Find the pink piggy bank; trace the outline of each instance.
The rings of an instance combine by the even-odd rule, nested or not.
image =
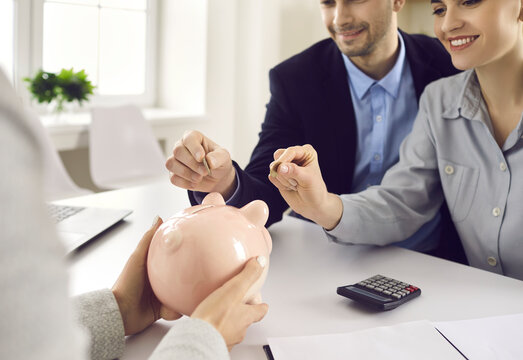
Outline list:
[[[148,275],[153,291],[162,304],[172,310],[185,315],[191,315],[197,305],[216,289],[239,272],[250,258],[262,255],[268,260],[261,277],[249,290],[245,298],[247,303],[261,303],[260,289],[267,276],[269,255],[272,249],[272,239],[264,226],[268,218],[268,207],[262,200],[256,200],[239,209],[226,205],[221,194],[211,193],[205,197],[201,205],[194,206],[174,215],[162,224],[155,233],[149,249],[148,258]]]

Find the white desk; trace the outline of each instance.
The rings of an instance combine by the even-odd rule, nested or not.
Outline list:
[[[434,321],[466,319],[508,314],[523,313],[523,282],[414,252],[393,247],[379,248],[360,246],[343,246],[328,242],[319,226],[286,216],[283,221],[269,228],[274,241],[268,278],[262,290],[263,300],[269,304],[269,312],[262,321],[250,327],[243,343],[235,347],[231,354],[232,359],[266,359],[261,346],[267,343],[267,337],[336,333],[423,319]],[[156,214],[165,218],[189,205],[185,191],[175,188],[167,181],[135,188],[91,195],[66,201],[65,203],[133,208],[134,212],[121,224],[71,259],[72,293],[76,294],[99,288],[112,286],[128,257]],[[389,312],[373,312],[336,294],[336,288],[379,273],[418,285],[422,290],[422,296]],[[145,359],[169,328],[169,322],[160,321],[139,335],[129,338],[123,359]]]

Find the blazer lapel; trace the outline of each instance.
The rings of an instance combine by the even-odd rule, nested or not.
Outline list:
[[[328,165],[331,174],[339,175],[335,179],[331,179],[330,184],[335,184],[329,191],[340,193],[347,193],[351,190],[355,161],[355,154],[357,146],[357,133],[355,115],[348,83],[347,72],[340,52],[336,44],[332,41],[328,50],[322,58],[322,67],[324,76],[321,87],[325,105],[324,112],[329,115],[324,118],[329,124],[323,123],[322,126],[330,131],[330,136],[326,139],[331,139],[335,148],[336,155],[334,160],[332,158]]]

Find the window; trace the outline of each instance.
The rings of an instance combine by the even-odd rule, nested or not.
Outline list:
[[[145,93],[146,61],[147,5],[147,0],[45,0],[43,11],[43,29],[42,66],[44,70],[56,72],[63,68],[85,69],[90,78],[97,87],[97,93],[101,95],[136,95]]]
[[[200,114],[205,112],[207,72],[207,0],[0,0],[0,62],[2,66],[5,57],[9,60],[13,82],[25,102],[34,106],[42,113],[48,110],[45,106],[39,106],[31,100],[24,77],[32,77],[39,68],[54,72],[64,68],[85,69],[91,81],[97,86],[94,96],[90,97],[89,106],[109,105],[129,103],[144,107],[163,107],[185,114]],[[6,57],[3,52],[14,47],[14,52]],[[4,38],[13,45],[9,47],[2,42]],[[6,18],[11,20],[12,25],[8,26]],[[4,27],[10,27],[10,31],[4,31]],[[158,11],[160,3],[162,12]]]
[[[0,67],[7,75],[12,82],[13,77],[14,41],[14,5],[13,0],[2,0],[0,3]]]
[[[15,24],[15,83],[18,88],[25,88],[26,84],[21,81],[24,76],[32,76],[40,67],[46,71],[57,72],[62,68],[78,70],[84,69],[96,87],[95,94],[89,102],[94,105],[111,104],[121,102],[131,102],[137,105],[150,106],[155,104],[156,96],[155,92],[156,30],[156,0],[14,0],[16,17]]]

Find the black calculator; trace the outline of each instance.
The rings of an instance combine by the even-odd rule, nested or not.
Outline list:
[[[371,306],[380,310],[391,310],[408,301],[419,296],[422,292],[419,288],[410,284],[380,275],[376,275],[352,285],[342,286],[337,288],[338,294],[364,304]]]

